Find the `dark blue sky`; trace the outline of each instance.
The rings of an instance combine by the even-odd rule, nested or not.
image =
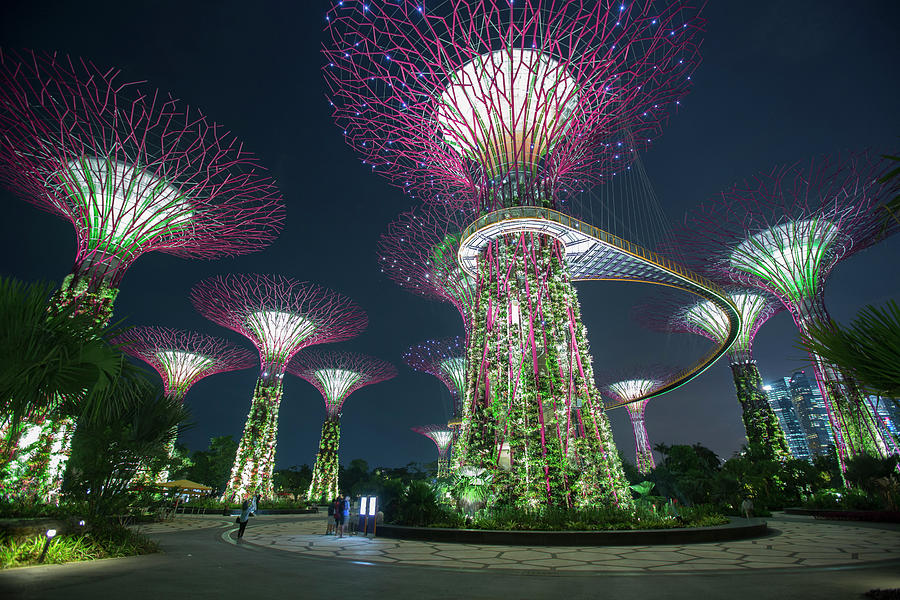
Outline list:
[[[276,272],[328,286],[353,298],[370,314],[370,328],[356,340],[328,347],[369,353],[394,362],[401,373],[396,379],[357,391],[344,406],[341,462],[361,456],[371,464],[396,465],[435,458],[433,443],[408,430],[412,426],[445,421],[446,391],[434,377],[410,371],[400,360],[405,349],[425,339],[461,334],[461,321],[450,306],[428,302],[403,291],[378,272],[374,246],[389,222],[415,203],[363,167],[332,123],[320,73],[320,35],[326,4],[316,2],[157,2],[21,2],[5,5],[0,16],[0,45],[60,51],[87,58],[99,66],[122,68],[125,80],[144,80],[194,105],[237,134],[277,179],[288,204],[287,226],[280,238],[265,252],[217,262],[186,261],[161,254],[145,254],[124,277],[115,315],[134,325],[159,325],[196,330],[249,344],[193,312],[187,297],[190,287],[205,276],[232,271]],[[818,0],[783,2],[711,2],[705,13],[708,24],[694,87],[644,160],[663,209],[674,221],[695,204],[754,172],[819,154],[869,147],[878,152],[896,152],[898,146],[900,81],[896,76],[900,3],[884,0],[858,3]],[[630,307],[655,291],[650,286],[597,282],[578,285],[597,370],[679,361],[685,351],[703,352],[705,342],[646,332],[627,318]],[[703,443],[726,457],[742,445],[743,430],[729,370],[722,362],[694,382],[649,404],[646,421],[652,443]],[[0,224],[0,273],[28,280],[60,280],[69,272],[75,249],[71,225],[0,190],[5,215]],[[833,316],[846,321],[863,305],[900,297],[897,261],[900,236],[839,264],[827,287],[826,299]],[[250,370],[207,378],[194,386],[187,398],[197,424],[181,438],[192,448],[203,448],[211,435],[241,434],[257,372]],[[319,393],[306,382],[287,375],[280,420],[278,467],[313,462],[325,407]],[[761,330],[754,348],[764,378],[769,380],[804,366],[789,316],[781,313]],[[633,457],[631,429],[624,411],[610,413],[617,444]]]

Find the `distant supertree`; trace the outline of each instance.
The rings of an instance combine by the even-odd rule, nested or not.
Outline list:
[[[401,214],[381,237],[378,245],[379,265],[384,273],[397,284],[415,294],[450,303],[459,311],[467,334],[470,329],[471,314],[475,296],[475,279],[460,267],[457,258],[462,231],[477,217],[475,211],[463,209],[447,209],[438,205],[425,210],[412,211]]]
[[[326,413],[311,483],[307,495],[307,500],[334,499],[338,494],[340,420],[343,404],[352,393],[365,386],[381,382],[396,376],[396,370],[390,363],[373,357],[352,353],[322,353],[304,352],[295,356],[288,366],[289,372],[308,381],[322,394],[326,407]]]
[[[424,436],[432,440],[438,449],[437,476],[439,478],[446,476],[449,472],[449,454],[452,441],[454,435],[452,429],[444,425],[428,425],[419,427],[412,427],[411,430]]]
[[[460,414],[461,404],[465,388],[465,339],[460,336],[456,337],[430,340],[411,347],[403,357],[405,363],[412,369],[430,374],[439,379],[447,388],[451,395],[453,408],[451,418],[458,418]]]
[[[752,353],[752,343],[759,329],[766,321],[785,308],[778,298],[761,289],[731,285],[725,287],[729,297],[737,307],[741,317],[739,335],[727,353],[749,445],[755,456],[776,460],[787,460],[791,458],[785,435],[763,388],[763,381]],[[727,315],[710,301],[686,302],[682,298],[669,295],[655,301],[636,307],[633,312],[636,319],[653,329],[665,332],[691,333],[702,336],[720,345],[728,336]]]
[[[636,465],[640,472],[645,474],[656,467],[645,425],[645,408],[649,401],[646,397],[658,389],[672,377],[674,370],[654,365],[605,375],[602,377],[609,382],[601,387],[617,404],[624,404],[632,423],[635,442]]]
[[[283,376],[289,360],[301,349],[316,344],[341,341],[357,336],[367,325],[367,317],[361,309],[344,296],[315,284],[297,281],[277,275],[231,274],[207,279],[194,286],[190,298],[196,309],[209,319],[250,339],[259,350],[261,370],[254,392],[251,408],[237,452],[233,468],[223,498],[234,501],[257,492],[268,498],[273,496],[272,478],[277,438],[277,422],[283,386]]]
[[[221,339],[197,333],[161,327],[133,327],[118,335],[114,340],[127,353],[146,362],[158,372],[163,381],[165,395],[182,402],[192,385],[203,378],[218,373],[249,368],[256,364],[253,355],[248,351]],[[156,478],[162,482],[168,479],[168,470],[157,474]],[[174,438],[167,449],[169,457],[173,456]]]
[[[827,325],[831,322],[823,302],[826,278],[838,262],[867,247],[898,228],[896,223],[886,224],[878,207],[897,192],[879,181],[889,166],[863,153],[831,157],[775,168],[736,185],[689,215],[682,233],[682,246],[693,256],[706,258],[709,265],[724,277],[773,293],[785,304],[801,332],[807,333],[811,324]],[[865,407],[863,395],[855,381],[835,365],[811,354],[815,374],[828,410],[841,464],[851,457],[862,454],[883,454],[888,451],[883,435]]]
[[[87,62],[61,54],[2,50],[0,54],[0,181],[24,199],[73,223],[76,237],[75,264],[52,301],[51,310],[74,304],[76,311],[92,315],[98,328],[108,322],[121,278],[130,265],[144,252],[159,251],[187,258],[219,258],[257,251],[269,245],[283,226],[284,209],[280,193],[239,140],[199,112],[144,85],[122,81],[118,69],[102,70]],[[30,468],[29,477],[48,482],[60,482],[75,421],[38,415],[31,427],[41,427],[36,450],[22,449]],[[51,461],[61,470],[47,473]]]
[[[409,0],[388,3],[342,0],[326,14],[325,73],[337,121],[349,144],[363,155],[363,161],[407,191],[431,201],[503,211],[483,217],[496,228],[478,238],[475,275],[476,289],[467,359],[467,389],[458,454],[461,464],[498,471],[505,448],[510,451],[509,473],[501,476],[513,502],[526,506],[590,504],[629,507],[632,501],[603,410],[583,410],[588,437],[572,436],[571,406],[600,404],[576,294],[568,274],[558,230],[546,209],[562,208],[565,198],[628,162],[658,132],[666,114],[687,90],[699,55],[699,10],[684,3],[640,1],[627,3],[454,0],[433,6]]]

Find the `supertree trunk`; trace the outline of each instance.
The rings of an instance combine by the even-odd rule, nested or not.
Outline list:
[[[582,505],[631,506],[631,500],[593,377],[585,330],[581,323],[576,293],[568,277],[560,244],[549,236],[527,233],[505,235],[489,244],[479,259],[478,289],[467,371],[467,398],[459,447],[459,465],[488,469],[513,503],[528,506],[564,506]],[[581,401],[586,437],[577,437],[578,424],[572,420],[572,406]],[[508,465],[503,455],[506,449],[509,453]]]
[[[784,434],[777,417],[768,402],[767,397],[762,388],[763,382],[755,361],[739,362],[731,362],[731,367],[738,400],[742,409],[742,417],[751,451],[754,455],[765,459],[783,461],[790,459],[791,455]]]
[[[328,415],[323,424],[319,447],[309,489],[307,493],[307,501],[317,501],[323,499],[330,501],[337,497],[339,492],[338,487],[339,462],[338,455],[340,436],[340,415]]]
[[[816,380],[826,406],[838,455],[842,470],[846,468],[846,461],[851,458],[866,454],[873,456],[888,456],[888,449],[883,438],[883,433],[866,407],[866,399],[862,390],[855,380],[835,365],[826,361],[814,353],[810,353]],[[795,322],[802,334],[809,336],[809,327],[814,324],[826,327],[831,321],[823,302],[817,297],[812,297],[792,311]]]
[[[278,415],[283,389],[282,379],[276,376],[259,379],[255,388],[250,411],[237,452],[227,487],[223,495],[223,500],[234,502],[258,493],[267,499],[274,496],[272,483],[275,449],[277,441]]]
[[[644,406],[642,402],[636,403],[642,405],[638,408],[632,409],[630,405],[626,406],[633,428],[637,468],[642,474],[647,474],[656,466],[645,425],[644,412]]]

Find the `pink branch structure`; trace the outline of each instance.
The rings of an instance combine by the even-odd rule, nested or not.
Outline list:
[[[396,283],[410,292],[424,297],[449,303],[457,309],[468,333],[475,290],[474,279],[460,268],[457,258],[462,231],[477,217],[474,211],[463,209],[451,209],[435,206],[425,210],[418,210],[401,214],[381,237],[378,245],[379,265],[383,273]]]
[[[278,188],[236,138],[201,113],[142,84],[123,81],[117,69],[101,69],[88,62],[60,54],[0,49],[0,182],[27,201],[74,224],[77,251],[74,266],[53,299],[51,311],[67,307],[90,316],[98,329],[109,321],[122,275],[143,252],[160,251],[186,258],[209,259],[258,251],[271,244],[282,228],[285,211]],[[19,459],[29,465],[26,479],[48,482],[47,493],[56,493],[66,463],[74,422],[40,417],[24,426],[41,432],[33,452],[22,447]],[[58,472],[48,472],[52,462]]]
[[[243,335],[252,341],[259,351],[261,368],[247,421],[224,498],[234,501],[259,492],[266,497],[273,497],[272,477],[277,439],[278,418],[284,373],[288,362],[299,350],[312,345],[347,340],[361,333],[368,323],[365,313],[346,297],[315,284],[298,281],[277,275],[230,274],[210,278],[195,285],[191,293],[191,300],[198,312],[220,325]]]
[[[451,419],[459,418],[465,390],[466,347],[464,337],[458,337],[429,340],[411,347],[403,357],[405,363],[412,369],[432,375],[440,380],[447,388],[452,398],[453,408]]]
[[[435,444],[438,450],[437,473],[437,477],[441,478],[445,476],[449,473],[450,463],[450,450],[455,432],[447,426],[439,425],[428,425],[419,427],[412,427],[411,430],[428,438]]]
[[[741,320],[738,336],[727,353],[739,403],[742,409],[742,418],[752,456],[770,460],[789,460],[791,456],[784,432],[763,388],[763,381],[752,353],[752,344],[759,329],[767,320],[785,308],[778,298],[764,290],[731,284],[722,286],[738,310]],[[649,303],[635,307],[633,312],[636,320],[643,322],[648,328],[667,333],[689,333],[702,336],[717,344],[722,344],[728,335],[727,318],[723,311],[707,300],[687,302],[670,294]]]
[[[799,330],[806,334],[813,323],[826,326],[832,323],[824,304],[825,283],[829,273],[841,261],[897,231],[899,225],[883,218],[882,204],[896,194],[896,185],[878,182],[889,168],[888,164],[865,153],[849,154],[778,167],[735,185],[690,214],[680,235],[683,248],[698,262],[704,259],[719,276],[776,295],[790,312]],[[841,464],[851,457],[862,454],[887,455],[891,444],[864,406],[862,392],[852,376],[838,366],[811,355],[816,378],[826,404]]]
[[[140,84],[122,81],[118,70],[102,70],[85,61],[58,54],[0,51],[0,181],[31,203],[70,221],[76,230],[77,252],[73,271],[60,292],[59,302],[78,301],[94,303],[99,320],[108,320],[118,284],[128,267],[144,252],[159,251],[186,258],[211,259],[260,251],[273,241],[283,226],[285,211],[279,190],[237,138],[200,112]]]
[[[337,122],[348,143],[362,155],[364,163],[413,195],[441,202],[462,202],[479,197],[486,209],[507,205],[515,195],[515,203],[543,205],[559,194],[582,189],[629,161],[658,134],[669,110],[676,107],[691,85],[691,75],[699,60],[699,33],[704,23],[697,6],[682,2],[656,3],[650,1],[553,3],[539,1],[451,0],[436,6],[409,0],[387,3],[341,0],[327,14],[324,73]]]
[[[376,358],[354,353],[321,353],[305,352],[294,357],[288,367],[289,372],[304,379],[315,387],[322,395],[326,405],[326,414],[310,487],[307,494],[307,500],[334,499],[338,494],[340,419],[342,407],[347,397],[360,388],[396,377],[397,371],[390,363]]]
[[[624,404],[632,424],[635,442],[636,465],[639,471],[645,474],[655,468],[655,462],[645,424],[645,409],[649,401],[647,397],[671,379],[675,370],[655,365],[602,375],[607,382],[602,388],[618,404]]]
[[[455,460],[461,468],[485,469],[511,485],[498,486],[490,502],[505,501],[528,507],[590,505],[631,509],[632,502],[604,412],[593,379],[591,359],[576,294],[568,274],[563,247],[544,213],[625,165],[658,133],[667,114],[688,90],[699,56],[700,8],[683,3],[632,3],[451,0],[434,7],[407,0],[389,3],[342,0],[327,13],[324,72],[336,120],[348,143],[362,155],[363,162],[409,193],[432,204],[494,212],[496,232],[479,237],[471,315],[466,321],[468,337],[465,401]],[[584,405],[582,424],[572,422],[574,405]]]
[[[182,400],[194,383],[213,374],[249,368],[255,365],[255,359],[251,353],[224,340],[198,333],[161,327],[133,327],[120,334],[113,340],[124,352],[145,362],[155,369],[163,380],[165,395]]]

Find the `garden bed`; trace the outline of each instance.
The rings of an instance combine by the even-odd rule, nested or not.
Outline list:
[[[900,512],[896,511],[868,510],[819,509],[793,508],[785,508],[784,513],[792,515],[801,515],[812,516],[817,519],[851,520],[859,521],[900,523]]]
[[[545,546],[616,546],[681,544],[704,543],[748,539],[766,535],[769,530],[765,521],[734,518],[728,524],[708,527],[595,531],[527,531],[437,528],[433,527],[412,527],[387,524],[379,525],[376,532],[379,537],[455,543]]]

